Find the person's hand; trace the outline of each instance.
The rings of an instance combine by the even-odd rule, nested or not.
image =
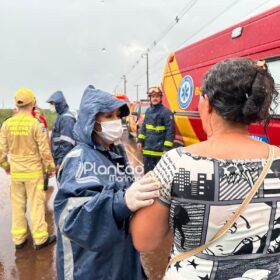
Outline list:
[[[5,171],[9,176],[10,172],[10,165],[8,165],[8,166],[4,168]]]
[[[142,144],[141,143],[137,143],[137,150],[141,152],[142,150]]]
[[[60,167],[59,163],[57,166],[56,164],[55,170],[55,174],[57,174],[60,168]]]
[[[56,172],[54,171],[49,173],[49,178],[51,178],[55,176],[56,174]]]
[[[10,164],[7,162],[2,162],[0,165],[0,169],[2,167],[7,174],[9,175],[10,173]]]
[[[54,163],[51,163],[45,171],[46,172],[48,173],[48,177],[50,178],[56,175],[57,171],[56,172],[57,168],[57,165],[56,167]]]
[[[155,198],[159,197],[159,190],[160,185],[156,178],[149,176],[145,176],[140,180],[132,184],[130,188],[129,187],[125,193],[125,194],[124,198],[128,208],[133,212],[143,207],[149,206],[149,205],[153,204]]]

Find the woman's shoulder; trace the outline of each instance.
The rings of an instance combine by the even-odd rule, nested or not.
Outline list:
[[[276,157],[280,157],[280,147],[276,146],[272,146],[274,147],[275,155]]]
[[[251,146],[247,144],[243,145],[243,143],[238,143],[232,144],[224,143],[224,145],[220,145],[213,148],[207,141],[197,143],[184,148],[184,153],[194,157],[199,157],[202,159],[208,159],[226,161],[263,161],[267,160],[268,156],[268,144],[262,142],[258,143],[257,141],[253,141]],[[274,159],[280,159],[280,148],[272,145],[274,148]]]
[[[178,162],[178,160],[180,160],[185,153],[186,155],[186,151],[184,147],[177,147],[179,148],[175,148],[170,150],[164,154],[164,158],[168,158],[170,161],[174,162]]]
[[[174,172],[179,170],[180,169],[184,168],[184,169],[192,167],[197,161],[197,160],[201,158],[196,156],[191,153],[190,153],[184,148],[186,147],[179,147],[171,150],[165,153],[160,162],[161,164],[158,166],[163,167],[167,167],[167,169],[172,169],[175,171]]]

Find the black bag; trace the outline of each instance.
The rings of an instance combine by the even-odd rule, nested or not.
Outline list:
[[[43,190],[46,191],[48,190],[49,180],[49,172],[45,172],[44,177],[44,183]]]

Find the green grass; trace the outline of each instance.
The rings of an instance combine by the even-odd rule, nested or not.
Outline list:
[[[44,109],[43,112],[43,113],[46,118],[48,123],[49,129],[52,129],[54,123],[57,117],[57,113],[52,112],[48,109]]]
[[[46,118],[48,123],[49,129],[52,129],[52,127],[56,119],[57,115],[57,114],[52,112],[48,109],[43,109],[45,110],[40,110]],[[0,127],[1,127],[3,122],[7,119],[13,115],[13,109],[0,109]]]
[[[13,115],[13,110],[11,109],[0,109],[0,126],[2,126],[2,123],[7,119]]]

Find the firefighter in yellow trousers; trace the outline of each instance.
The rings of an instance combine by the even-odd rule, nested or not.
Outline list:
[[[45,171],[53,172],[55,166],[52,158],[47,136],[46,129],[39,119],[32,117],[32,110],[35,104],[35,95],[28,89],[20,89],[16,94],[15,101],[18,109],[18,113],[4,122],[0,132],[0,166],[4,168],[6,172],[11,174],[11,182],[10,195],[12,206],[12,227],[11,231],[16,249],[21,249],[26,245],[28,233],[26,215],[26,204],[28,204],[32,226],[32,234],[35,249],[41,249],[56,241],[56,235],[49,236],[47,228],[48,226],[45,220],[45,205],[46,193],[43,188],[44,176]]]

